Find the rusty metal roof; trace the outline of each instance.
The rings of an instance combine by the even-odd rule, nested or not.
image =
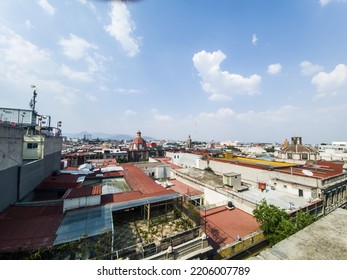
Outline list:
[[[77,198],[82,197],[97,195],[101,195],[102,193],[102,186],[100,185],[96,185],[98,186],[94,186],[75,188],[71,188],[67,190],[62,198],[65,199]]]
[[[0,252],[12,252],[20,250],[25,251],[49,246],[53,245],[56,235],[55,233],[59,226],[63,218],[62,205],[58,206],[12,206],[8,208],[2,213],[0,215]]]

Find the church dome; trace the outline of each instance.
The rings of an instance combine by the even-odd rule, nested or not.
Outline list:
[[[138,131],[136,136],[135,139],[131,142],[130,146],[130,150],[134,151],[147,150],[147,145],[146,141],[142,138],[141,133],[142,132]]]
[[[292,142],[290,145],[287,140],[285,142],[281,151],[284,153],[289,153],[287,152],[296,153],[313,153],[313,154],[317,153],[317,150],[315,148],[307,146],[302,144],[302,138],[300,137],[292,137]]]

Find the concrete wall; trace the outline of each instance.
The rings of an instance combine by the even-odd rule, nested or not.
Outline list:
[[[1,171],[0,172],[0,190],[1,194],[0,199],[0,212],[1,212],[11,204],[15,203],[17,200],[17,196],[18,174],[18,166],[14,166]]]
[[[45,178],[44,175],[44,161],[45,160],[42,159],[34,161],[25,164],[20,168],[20,172],[19,177],[20,177],[19,190],[19,200],[21,200],[25,198],[37,185],[41,183],[41,181]]]
[[[58,151],[56,152],[45,156],[44,161],[44,177],[50,176],[53,173],[60,170],[61,158],[61,151]]]
[[[4,170],[8,168],[16,166],[21,165],[22,161],[23,146],[23,135],[24,133],[22,128],[19,128],[7,126],[0,126],[0,170]]]
[[[240,187],[241,185],[241,175],[239,174],[233,173],[229,173],[226,175],[225,173],[223,176],[223,184],[232,187]]]
[[[209,166],[216,174],[221,175],[232,172],[234,173],[241,174],[242,180],[244,182],[250,183],[256,188],[259,182],[263,182],[268,183],[270,178],[268,172],[269,171],[253,168],[251,168],[235,164],[233,164],[217,161],[211,160],[208,162],[205,160],[199,160],[198,169],[204,169]]]
[[[6,126],[0,126],[0,193],[1,191],[0,200],[0,212],[9,206],[17,201],[17,195],[18,177],[19,167],[22,163],[23,141],[23,129],[21,128]]]
[[[21,166],[20,171],[19,200],[23,199],[34,190],[37,185],[41,183],[44,179],[60,169],[61,152],[56,152],[50,155],[46,155],[44,159],[41,159],[27,163]]]
[[[208,188],[204,187],[205,201],[206,205],[210,205],[215,204],[224,203],[225,206],[226,204],[227,198],[226,196]]]
[[[175,153],[170,152],[166,153],[166,156],[171,158],[171,162],[176,165],[181,166],[185,168],[192,167],[197,167],[197,164],[198,160],[203,156],[187,153]]]
[[[61,153],[62,147],[62,138],[60,137],[45,137],[45,141],[44,154],[45,156],[59,152]]]
[[[170,177],[171,169],[171,167],[169,166],[164,165],[160,166],[157,166],[155,169],[155,178],[162,179],[166,179]]]
[[[45,150],[44,148],[45,158],[23,164],[23,154],[24,132],[22,128],[6,126],[0,126],[0,189],[1,193],[0,200],[0,211],[2,211],[11,204],[23,199],[30,194],[39,183],[45,178],[60,169],[61,154],[62,138],[58,137],[45,137]]]

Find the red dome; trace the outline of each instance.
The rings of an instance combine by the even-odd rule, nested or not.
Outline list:
[[[135,139],[131,142],[130,146],[130,150],[136,151],[137,150],[147,150],[147,144],[145,140],[141,137],[141,133],[142,132],[138,131]]]

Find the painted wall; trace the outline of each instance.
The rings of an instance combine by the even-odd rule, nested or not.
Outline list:
[[[23,150],[23,159],[30,160],[42,159],[45,156],[56,153],[57,152],[61,152],[62,148],[62,138],[60,137],[54,137],[38,135],[25,135],[24,137]],[[34,144],[38,145],[37,146],[37,148],[30,148],[30,146]]]
[[[320,184],[320,180],[314,178],[289,174],[273,171],[259,169],[247,167],[235,164],[226,163],[212,160],[208,163],[204,160],[199,160],[199,168],[202,169],[206,168],[208,166],[216,173],[221,175],[227,173],[232,172],[237,173],[242,175],[242,181],[251,184],[253,187],[258,188],[258,182],[264,182],[269,187],[273,187],[277,190],[297,196],[299,196],[299,189],[302,190],[302,195],[305,199],[316,198],[317,196],[317,188]],[[310,187],[301,186],[303,185],[309,186]]]
[[[167,153],[166,156],[171,158],[171,162],[176,165],[181,166],[184,168],[197,167],[198,163],[198,160],[203,156],[187,153]]]

